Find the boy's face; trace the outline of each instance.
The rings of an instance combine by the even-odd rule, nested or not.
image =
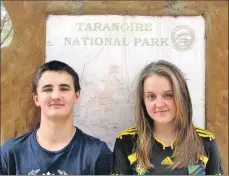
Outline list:
[[[42,75],[38,82],[37,89],[37,94],[33,93],[33,98],[36,105],[41,108],[41,112],[42,116],[48,117],[61,118],[67,118],[72,115],[73,111],[74,104],[77,102],[80,96],[79,91],[75,93],[74,85],[72,77],[68,73],[64,72],[51,71],[47,71],[42,74]]]

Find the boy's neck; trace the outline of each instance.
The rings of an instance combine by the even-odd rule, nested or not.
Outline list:
[[[39,129],[38,129],[36,134],[37,140],[40,145],[47,150],[52,151],[57,151],[62,149],[68,145],[72,139],[76,131],[76,129],[73,125],[73,119],[70,119],[64,122],[60,121],[50,121],[44,118],[41,118],[41,121]]]

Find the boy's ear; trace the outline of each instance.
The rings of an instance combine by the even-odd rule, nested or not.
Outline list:
[[[76,100],[75,98],[75,103],[79,100],[80,96],[80,91],[77,91],[75,94]]]
[[[39,104],[38,97],[37,93],[33,93],[33,99],[37,107],[39,107]]]

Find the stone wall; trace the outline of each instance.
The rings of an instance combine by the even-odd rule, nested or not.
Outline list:
[[[131,1],[68,1],[64,2],[60,1],[4,1],[5,7],[9,13],[13,23],[14,35],[12,42],[8,47],[2,49],[1,62],[1,143],[8,139],[22,134],[28,131],[39,119],[39,112],[32,103],[31,84],[31,80],[34,72],[39,66],[45,62],[45,41],[46,19],[49,14],[88,15],[98,15],[102,14],[119,15],[172,16],[190,16],[203,15],[206,21],[206,125],[207,129],[214,133],[216,138],[223,161],[223,166],[225,173],[228,173],[228,76],[227,72],[228,68],[228,1]]]

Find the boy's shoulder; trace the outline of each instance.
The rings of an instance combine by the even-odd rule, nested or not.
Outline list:
[[[25,146],[29,144],[29,141],[32,136],[31,136],[33,133],[33,131],[31,131],[29,132],[17,137],[15,137],[4,142],[2,146],[1,147],[1,152],[2,154],[12,152],[23,150],[25,149]]]
[[[103,141],[98,138],[85,133],[83,131],[76,127],[76,135],[77,133],[79,134],[75,136],[81,137],[80,138],[82,141],[85,147],[87,148],[87,147],[91,149],[91,150],[98,149],[102,149],[104,146],[107,147],[107,144]],[[76,138],[76,142],[78,142],[77,140]]]

